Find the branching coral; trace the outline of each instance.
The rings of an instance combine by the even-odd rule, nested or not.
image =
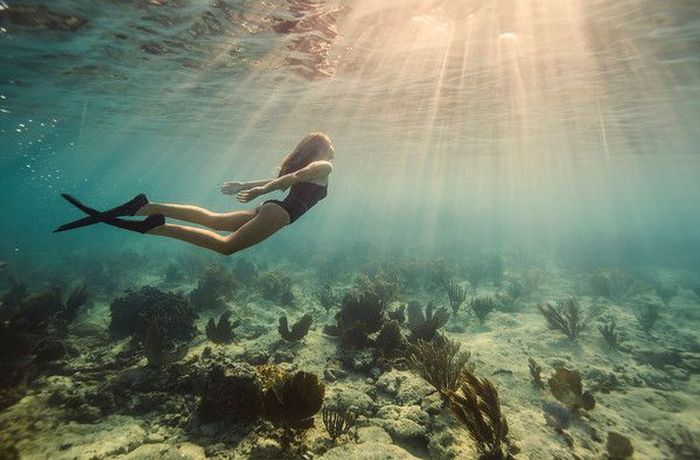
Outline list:
[[[538,305],[538,308],[547,321],[550,328],[560,330],[566,334],[572,341],[576,341],[585,326],[585,320],[581,315],[581,309],[579,304],[575,298],[571,298],[563,300],[560,311],[550,304],[547,303]]]
[[[216,322],[214,318],[210,318],[206,326],[205,332],[208,339],[213,342],[227,344],[232,342],[235,338],[235,334],[233,330],[240,325],[240,320],[237,320],[232,323],[230,320],[231,312],[227,311],[220,315],[218,322]]]
[[[341,406],[337,404],[324,406],[322,410],[322,417],[325,428],[331,438],[334,442],[341,436],[349,432],[351,428],[355,426],[357,418],[357,414],[355,410]]]
[[[380,297],[372,291],[361,292],[351,291],[344,296],[340,311],[336,315],[336,327],[326,327],[325,331],[334,335],[340,335],[342,346],[352,348],[365,348],[369,343],[368,335],[379,331],[384,324],[384,303]]]
[[[283,316],[279,318],[279,325],[278,330],[283,339],[290,342],[300,341],[308,332],[313,320],[312,315],[307,313],[289,329],[287,317]]]
[[[472,310],[479,320],[479,322],[483,325],[485,321],[488,314],[495,309],[498,305],[498,301],[494,297],[490,296],[482,296],[474,298],[470,302],[470,306]]]
[[[428,341],[433,339],[438,329],[445,325],[449,318],[449,314],[446,308],[435,309],[434,304],[429,302],[424,313],[421,305],[417,301],[413,301],[408,304],[408,326],[411,333],[410,339],[415,340],[420,339]]]
[[[454,314],[456,315],[459,309],[459,308],[466,299],[466,289],[461,286],[455,282],[450,281],[447,286],[446,291],[447,289],[448,298]]]
[[[620,346],[619,341],[619,332],[616,328],[616,323],[614,319],[611,319],[606,322],[598,325],[598,329],[602,336],[605,340],[608,345],[611,349],[619,349]]]
[[[501,410],[497,391],[490,381],[484,378],[479,378],[468,372],[464,376],[461,385],[457,391],[448,393],[448,401],[453,413],[457,419],[465,425],[471,437],[475,442],[479,453],[479,459],[485,460],[512,459],[510,451],[514,450],[510,443],[508,436],[509,429],[507,421]]]
[[[470,372],[472,368],[468,363],[471,356],[470,352],[460,352],[460,343],[439,336],[430,342],[418,339],[410,348],[412,361],[419,374],[445,396],[451,391],[456,391],[466,372]]]

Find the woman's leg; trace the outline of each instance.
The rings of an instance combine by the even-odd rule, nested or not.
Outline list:
[[[230,255],[260,242],[267,238],[289,223],[289,216],[283,208],[271,203],[260,206],[258,213],[251,220],[229,235],[224,236],[210,230],[173,224],[166,224],[159,226],[148,232],[148,234],[164,236],[181,240],[226,255]]]
[[[136,215],[143,216],[160,213],[168,217],[175,219],[182,220],[198,224],[220,231],[224,231],[235,232],[243,225],[252,219],[257,214],[257,210],[245,210],[226,213],[216,213],[201,207],[189,205],[158,203],[148,203],[138,210]]]

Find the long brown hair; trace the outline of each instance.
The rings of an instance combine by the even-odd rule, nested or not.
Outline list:
[[[295,148],[292,152],[286,155],[279,167],[279,172],[278,177],[285,175],[298,170],[306,166],[317,159],[323,151],[323,149],[331,145],[331,141],[327,135],[319,132],[314,132],[306,135]]]

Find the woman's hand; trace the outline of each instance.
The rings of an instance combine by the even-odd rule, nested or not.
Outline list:
[[[226,181],[220,188],[221,194],[233,195],[243,190],[245,184],[243,182],[235,181]]]
[[[263,187],[255,187],[250,189],[241,191],[236,195],[237,200],[243,203],[249,202],[264,193]]]

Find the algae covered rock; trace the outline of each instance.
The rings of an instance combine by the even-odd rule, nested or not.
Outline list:
[[[229,420],[235,422],[252,422],[260,415],[262,407],[262,389],[258,375],[252,366],[245,364],[238,364],[225,368],[221,366],[214,366],[208,373],[199,408],[199,416],[205,420]]]
[[[548,381],[549,387],[554,397],[565,406],[574,410],[581,408],[588,410],[594,409],[595,401],[592,394],[589,391],[583,392],[583,388],[580,375],[577,371],[574,371],[563,368],[556,368],[555,373]]]
[[[631,441],[625,436],[615,432],[608,432],[608,435],[606,445],[607,452],[611,460],[623,460],[631,457],[634,451]]]

